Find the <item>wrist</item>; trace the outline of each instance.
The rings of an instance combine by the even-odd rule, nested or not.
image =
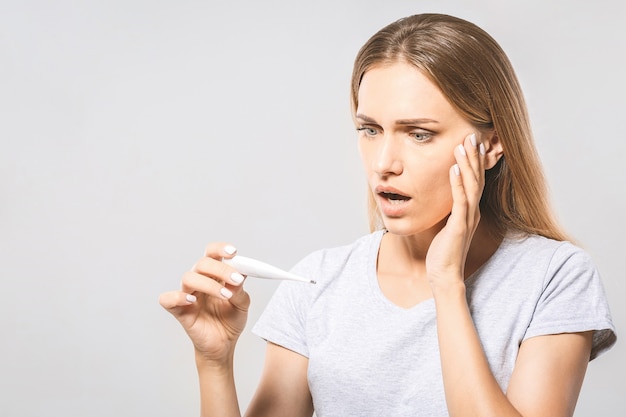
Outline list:
[[[461,297],[465,298],[466,292],[466,287],[464,281],[460,279],[456,279],[442,282],[431,283],[431,288],[433,295],[434,299],[452,299],[456,298]]]
[[[241,415],[238,403],[233,365],[233,355],[230,355],[224,360],[207,357],[206,352],[200,352],[196,351],[196,362],[199,384],[202,416],[227,416],[240,417]]]
[[[195,360],[197,369],[199,373],[207,372],[214,373],[225,374],[232,373],[233,369],[234,359],[234,353],[229,353],[225,358],[213,358],[208,356],[204,353],[196,350],[195,353]]]
[[[432,290],[439,324],[440,326],[442,324],[441,319],[448,323],[458,323],[459,317],[465,316],[469,311],[465,282],[461,281],[458,282],[449,284],[444,286],[440,286]],[[452,322],[449,321],[451,318]]]

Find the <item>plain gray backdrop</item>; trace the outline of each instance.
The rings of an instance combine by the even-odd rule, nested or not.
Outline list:
[[[355,53],[372,33],[399,17],[420,12],[444,12],[471,20],[490,32],[509,54],[523,86],[557,214],[566,227],[593,256],[603,276],[618,332],[626,325],[624,273],[625,201],[624,140],[626,19],[621,1],[363,1],[156,1],[152,0],[42,1],[0,1],[0,335],[0,415],[8,417],[59,416],[197,416],[198,394],[192,347],[178,323],[157,304],[158,293],[178,287],[181,275],[200,257],[207,242],[226,239],[243,253],[288,268],[311,250],[348,243],[367,232],[365,186],[349,111],[349,78]],[[624,400],[626,347],[618,341],[616,348],[590,364],[576,416],[624,416]],[[241,404],[245,408],[258,381],[265,343],[249,333],[250,325],[237,345],[236,374]],[[248,279],[246,286],[253,299],[249,322],[253,324],[275,288],[275,282]]]

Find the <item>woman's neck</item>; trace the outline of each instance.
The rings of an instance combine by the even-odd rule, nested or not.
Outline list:
[[[383,237],[379,254],[379,268],[388,271],[392,270],[399,274],[402,270],[409,276],[416,276],[425,273],[425,259],[432,241],[441,228],[436,227],[415,235],[399,235],[389,232]],[[482,219],[475,232],[467,255],[464,273],[465,279],[482,266],[495,252],[503,239],[498,234],[493,232],[493,228],[489,227],[488,222]]]

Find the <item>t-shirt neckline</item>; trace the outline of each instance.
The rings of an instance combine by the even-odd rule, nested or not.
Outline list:
[[[432,297],[425,299],[410,307],[406,308],[399,306],[387,298],[383,293],[378,282],[377,271],[377,263],[378,255],[383,236],[388,232],[384,229],[373,232],[373,238],[371,243],[366,266],[367,270],[367,280],[374,296],[388,308],[398,311],[409,313],[425,310],[434,312],[434,298]],[[468,292],[478,279],[501,254],[509,244],[509,237],[505,236],[489,259],[468,277],[466,278],[465,283]]]

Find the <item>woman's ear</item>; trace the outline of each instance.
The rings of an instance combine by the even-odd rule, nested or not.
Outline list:
[[[488,170],[494,167],[503,155],[503,147],[501,142],[495,130],[492,130],[482,137],[482,142],[485,148],[485,169]]]

